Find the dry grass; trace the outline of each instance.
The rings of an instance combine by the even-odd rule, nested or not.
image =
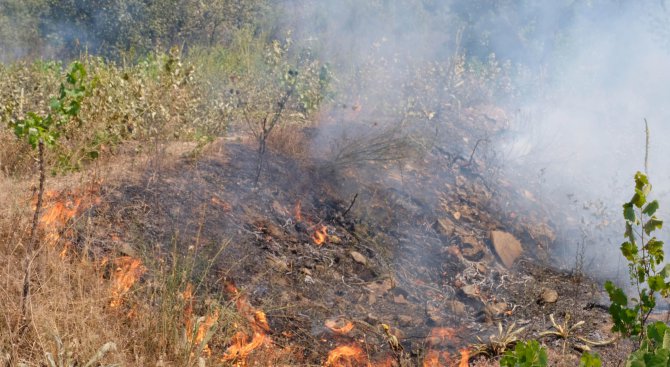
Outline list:
[[[115,259],[122,257],[123,253],[107,252],[103,257],[91,258],[86,249],[93,248],[100,238],[95,238],[96,224],[90,220],[75,226],[84,243],[77,243],[64,257],[61,252],[68,239],[68,234],[63,235],[58,242],[49,244],[45,237],[49,233],[42,228],[42,248],[34,262],[32,294],[27,309],[28,325],[23,332],[19,332],[25,244],[32,217],[30,181],[3,179],[0,183],[0,197],[5,205],[0,210],[0,309],[4,310],[0,324],[0,365],[18,365],[35,366],[48,365],[47,356],[69,358],[82,366],[99,352],[101,347],[115,345],[115,350],[110,349],[99,362],[103,365],[148,365],[181,366],[198,365],[201,356],[210,365],[218,365],[235,332],[245,328],[248,322],[238,312],[233,301],[228,301],[207,291],[206,278],[217,256],[200,256],[197,246],[187,253],[180,253],[174,249],[166,253],[164,249],[145,249],[138,257],[146,271],[122,298],[122,306],[112,307],[117,276],[123,269]],[[76,187],[77,177],[50,179],[48,187]],[[124,167],[115,166],[110,172],[122,172]],[[90,171],[75,175],[80,178],[92,175]],[[112,178],[102,177],[111,184]],[[211,345],[211,358],[207,352]]]

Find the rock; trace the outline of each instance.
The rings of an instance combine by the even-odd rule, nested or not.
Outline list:
[[[445,302],[447,307],[454,315],[459,316],[466,316],[467,312],[465,304],[457,300],[449,300]]]
[[[395,303],[400,304],[409,304],[409,303],[406,298],[402,294],[398,294],[393,297]]]
[[[503,231],[493,230],[495,231],[491,231],[490,237],[494,248],[506,268],[511,268],[516,260],[522,253],[523,249],[519,240],[511,234]]]
[[[538,302],[544,304],[557,302],[558,298],[558,294],[556,290],[548,288],[542,288]]]
[[[351,251],[350,254],[353,259],[358,263],[363,264],[361,265],[366,265],[368,261],[366,257],[360,253],[356,251]]]

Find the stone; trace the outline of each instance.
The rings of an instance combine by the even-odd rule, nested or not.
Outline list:
[[[523,251],[522,245],[516,237],[509,233],[502,231],[495,230],[491,232],[490,237],[494,248],[497,254],[503,263],[507,268],[511,268]]]
[[[368,261],[366,257],[360,253],[356,251],[351,251],[350,254],[353,259],[358,263],[363,264],[361,265],[366,265]]]
[[[463,317],[467,315],[467,310],[465,304],[457,300],[449,300],[445,302],[447,307],[454,315]]]
[[[399,295],[394,295],[393,299],[395,303],[400,304],[409,304],[409,303],[406,298],[401,294],[397,294]]]
[[[549,288],[542,288],[540,295],[539,302],[544,304],[557,302],[558,298],[558,294],[556,290]]]

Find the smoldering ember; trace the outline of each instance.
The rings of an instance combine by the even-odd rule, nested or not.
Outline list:
[[[207,2],[186,0],[0,0],[0,211],[0,311],[0,366],[384,366],[388,367],[485,366],[670,366],[670,269],[664,258],[670,187],[667,140],[670,135],[670,5],[664,0],[619,1],[371,0],[216,0]]]

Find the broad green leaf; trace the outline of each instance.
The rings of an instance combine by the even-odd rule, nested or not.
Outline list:
[[[623,255],[627,260],[631,261],[635,261],[635,259],[638,253],[638,249],[636,245],[635,244],[628,241],[624,242],[621,246],[621,251]]]
[[[648,203],[645,207],[642,213],[648,216],[652,216],[656,212],[659,207],[659,204],[657,200],[653,200],[652,202]]]
[[[639,171],[635,174],[634,180],[635,178],[636,188],[636,189],[641,191],[644,186],[649,184],[649,182],[647,176],[643,173]]]
[[[654,231],[662,228],[663,221],[658,219],[654,216],[653,216],[645,223],[643,228],[646,234],[650,234]]]
[[[590,354],[589,352],[585,352],[581,357],[580,360],[579,367],[601,367],[602,363],[599,356],[596,354]]]
[[[664,278],[662,275],[653,275],[655,276],[651,276],[647,279],[647,283],[652,291],[657,292],[661,290],[665,287],[665,283]]]
[[[669,328],[665,323],[658,321],[659,322],[652,323],[647,326],[647,335],[649,339],[658,345],[662,344],[664,337]]]
[[[630,202],[638,208],[641,208],[646,202],[646,196],[641,190],[635,189],[635,193]]]
[[[659,264],[664,260],[664,255],[663,246],[664,242],[657,239],[654,237],[649,240],[645,246],[646,250],[649,254],[651,256],[655,259],[655,265]]]
[[[632,223],[636,222],[636,216],[634,208],[632,203],[627,203],[623,205],[624,210],[623,211],[623,215],[626,220],[627,221]]]
[[[627,296],[625,294],[622,289],[614,285],[610,280],[605,283],[605,288],[609,296],[611,302],[623,306],[627,306],[628,302]]]

